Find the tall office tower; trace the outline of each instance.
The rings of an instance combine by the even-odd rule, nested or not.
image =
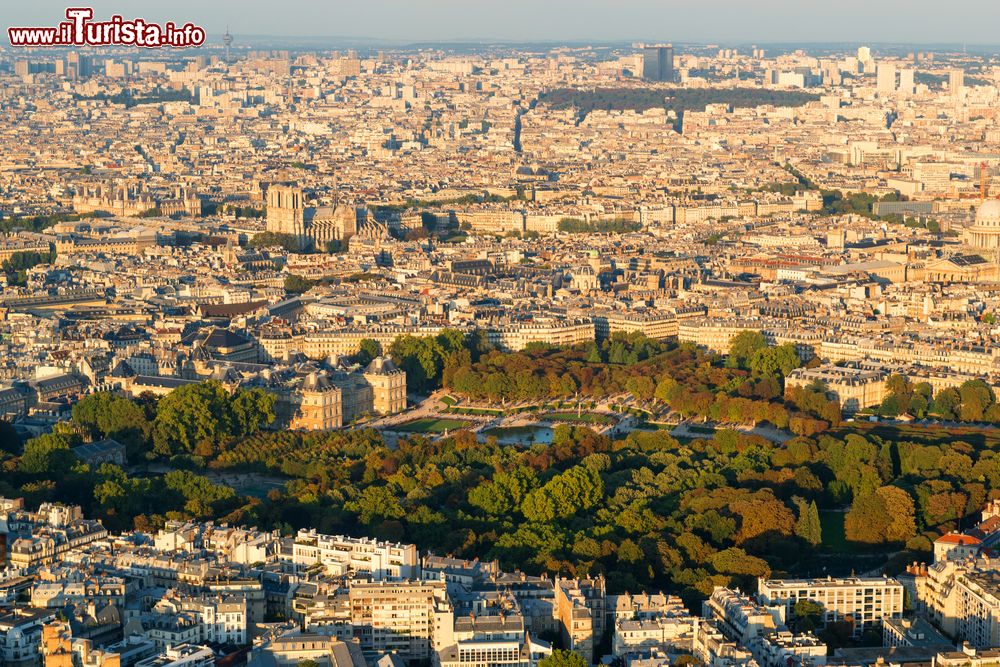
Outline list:
[[[643,79],[650,81],[674,81],[674,53],[672,45],[658,45],[656,46],[645,46],[642,51],[643,61],[643,68],[642,73]]]
[[[913,69],[903,69],[899,71],[899,85],[898,89],[901,94],[905,96],[913,95],[914,92],[915,84],[915,73]]]
[[[857,49],[857,59],[859,67],[859,71],[864,72],[870,72],[870,65],[872,60],[871,53],[871,48],[864,46]]]
[[[949,71],[949,92],[952,97],[961,97],[964,86],[964,70],[955,68]]]
[[[896,91],[896,70],[895,65],[887,63],[880,63],[877,67],[876,85],[877,91],[881,94],[890,94]]]
[[[70,51],[66,56],[65,60],[66,62],[66,76],[72,79],[77,79],[80,75],[80,58],[78,53],[74,51]]]

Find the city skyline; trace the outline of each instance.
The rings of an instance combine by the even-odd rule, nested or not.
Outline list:
[[[717,2],[698,7],[671,2],[338,2],[131,4],[98,2],[96,8],[20,7],[7,13],[9,47],[0,50],[0,666],[26,667],[1000,667],[1000,184],[1000,56],[973,41],[991,36],[1000,8],[976,2],[941,10],[930,3]]]
[[[157,21],[177,20],[197,22],[209,32],[208,44],[219,41],[227,28],[236,36],[359,40],[379,43],[468,42],[495,41],[513,43],[675,41],[679,43],[858,43],[992,46],[1000,42],[992,27],[1000,23],[1000,4],[981,0],[962,3],[962,10],[941,15],[938,3],[929,1],[868,3],[861,0],[842,0],[833,7],[819,7],[789,0],[768,0],[754,4],[732,0],[723,0],[694,7],[682,3],[629,0],[619,3],[560,0],[538,3],[521,0],[495,4],[437,0],[422,2],[379,0],[363,3],[322,3],[315,0],[292,0],[282,3],[280,13],[263,6],[246,7],[244,3],[228,0],[207,5],[193,0],[181,0],[167,4],[142,0],[125,9],[112,0],[97,0],[90,3],[97,19],[117,13]],[[62,19],[66,4],[45,2],[6,8],[6,25],[51,25]],[[936,15],[933,23],[925,21],[927,15]]]

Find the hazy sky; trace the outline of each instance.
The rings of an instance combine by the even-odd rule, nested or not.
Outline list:
[[[70,5],[95,7],[96,18],[105,18],[113,13],[156,20],[192,21],[205,27],[212,43],[227,26],[237,35],[338,36],[410,41],[491,39],[511,41],[615,41],[648,40],[683,42],[775,42],[782,41],[1000,44],[1000,0],[708,0],[198,0],[66,0]],[[4,0],[3,25],[53,25],[62,18],[67,2]]]

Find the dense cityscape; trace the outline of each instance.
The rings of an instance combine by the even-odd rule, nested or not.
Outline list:
[[[1000,52],[923,46],[633,43],[391,45],[328,49],[246,40],[227,31],[192,49],[4,47],[0,55],[0,667],[886,667],[1000,667]]]

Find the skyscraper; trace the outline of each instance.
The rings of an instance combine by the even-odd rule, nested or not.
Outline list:
[[[903,69],[899,71],[899,84],[898,89],[901,94],[905,96],[913,95],[914,92],[915,82],[915,73],[913,69]]]
[[[949,71],[949,92],[952,97],[961,97],[964,86],[964,70],[955,68]]]
[[[896,69],[895,65],[887,63],[880,63],[877,67],[876,85],[877,91],[881,94],[890,94],[896,91]]]
[[[857,50],[857,62],[858,72],[869,74],[874,70],[874,63],[872,57],[870,47],[859,47]]]
[[[649,81],[674,81],[674,54],[672,45],[657,45],[655,46],[645,46],[642,50],[643,61],[642,78]]]

